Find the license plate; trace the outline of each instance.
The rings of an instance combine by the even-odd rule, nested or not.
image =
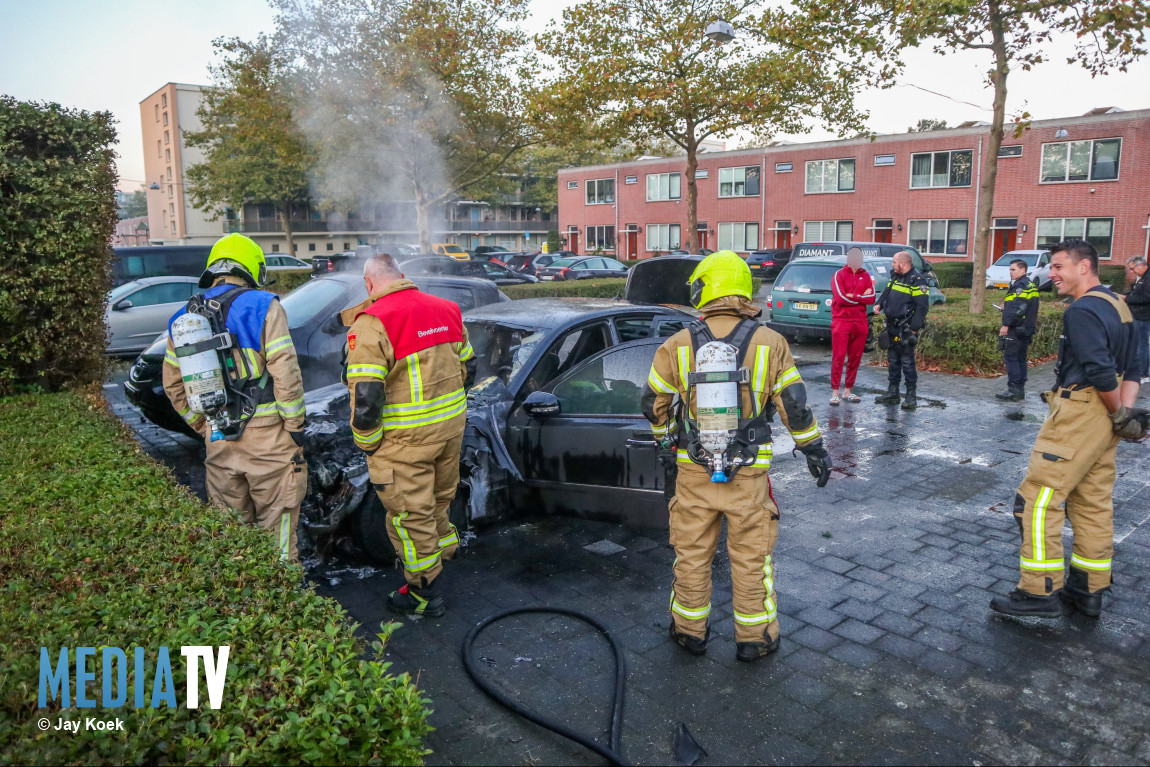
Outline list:
[[[807,311],[817,311],[819,307],[819,304],[814,302],[793,302],[794,307],[796,310]]]
[[[998,288],[1004,289],[1009,287],[1009,283],[995,283],[993,287]]]
[[[554,277],[550,275],[544,275],[539,278],[544,281],[549,281],[554,279]]]

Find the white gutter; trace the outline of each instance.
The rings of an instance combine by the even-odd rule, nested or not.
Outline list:
[[[982,180],[981,169],[982,151],[983,137],[979,136],[976,174],[977,182],[975,189],[973,227],[974,237],[969,240],[977,244],[978,240],[979,224],[978,216],[979,204],[979,198]],[[972,263],[977,256],[975,248],[971,248]],[[990,244],[987,248],[992,248],[994,244]],[[908,228],[908,242],[909,240],[909,226]],[[989,267],[989,258],[986,263]]]
[[[759,249],[764,249],[768,246],[765,241],[766,223],[765,216],[766,178],[765,169],[766,165],[765,154],[761,157],[760,168],[760,187],[761,209],[761,219],[760,230],[763,234],[762,240],[759,245]],[[774,244],[772,241],[771,245],[773,248]]]

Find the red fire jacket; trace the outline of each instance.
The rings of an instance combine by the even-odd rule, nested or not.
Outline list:
[[[845,266],[832,277],[832,321],[867,321],[867,306],[873,305],[876,299],[873,277],[864,269],[854,271],[849,266]],[[848,298],[846,294],[852,294],[854,298]]]

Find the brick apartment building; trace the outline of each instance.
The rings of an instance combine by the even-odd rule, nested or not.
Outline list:
[[[802,241],[855,240],[912,244],[933,260],[972,259],[980,181],[985,172],[990,129],[986,123],[968,123],[953,129],[824,142],[773,145],[761,148],[700,154],[697,175],[700,246],[746,252],[759,248],[788,247]],[[1035,248],[1073,236],[1089,238],[1102,257],[1119,264],[1150,249],[1150,110],[1128,111],[1103,107],[1078,117],[1037,121],[1019,138],[1006,137],[1001,148],[993,223],[992,259],[1010,250]],[[685,155],[563,170],[559,172],[559,226],[569,248],[582,253],[601,251],[622,258],[643,258],[685,244],[686,210]]]

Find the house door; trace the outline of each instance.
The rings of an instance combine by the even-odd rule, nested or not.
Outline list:
[[[626,232],[625,247],[625,258],[632,259],[638,258],[637,236],[638,232],[635,230],[630,230]]]
[[[1009,251],[1013,249],[1016,239],[1017,233],[1017,229],[995,229],[991,257],[989,262],[993,263]]]
[[[775,233],[775,247],[781,249],[787,249],[791,247],[791,225],[789,221],[777,221]]]
[[[579,233],[574,231],[570,231],[567,236],[568,241],[567,245],[567,249],[575,253],[579,253]]]

